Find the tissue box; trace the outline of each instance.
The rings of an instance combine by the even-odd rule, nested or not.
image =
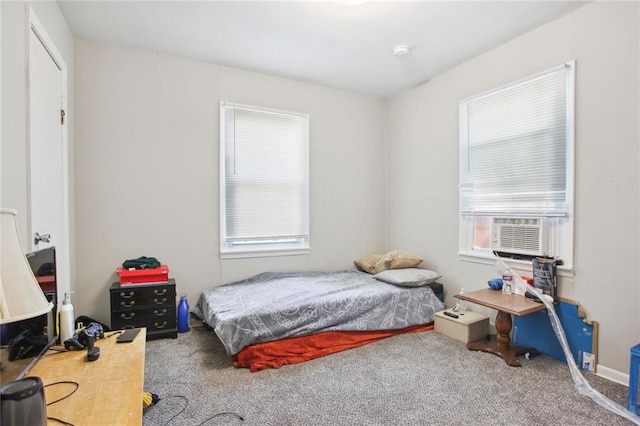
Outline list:
[[[434,331],[465,343],[477,341],[487,337],[489,330],[489,317],[472,311],[468,311],[461,315],[457,312],[448,311],[459,315],[458,319],[444,315],[444,311],[437,312],[435,315]]]

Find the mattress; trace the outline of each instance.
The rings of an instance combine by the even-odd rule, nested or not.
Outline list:
[[[446,307],[429,286],[417,287],[399,287],[376,280],[369,274],[358,271],[341,271],[339,272],[265,273],[246,279],[203,291],[193,312],[215,331],[230,356],[236,355],[247,346],[259,343],[329,331],[360,331],[395,330],[432,322],[436,312]]]

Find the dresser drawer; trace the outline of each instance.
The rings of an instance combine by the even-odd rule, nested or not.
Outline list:
[[[173,320],[176,316],[176,311],[175,307],[169,306],[160,306],[160,307],[123,310],[112,310],[112,323],[123,324],[125,323],[130,324],[136,324],[140,326],[139,324],[144,324],[153,323],[154,321]]]
[[[174,320],[175,318],[168,317],[143,320],[139,318],[127,319],[120,318],[112,313],[112,328],[115,330],[146,327],[147,329],[147,335],[158,332],[176,332],[177,328]]]
[[[176,295],[175,284],[142,286],[122,287],[114,283],[111,289],[111,304],[112,310],[123,310],[136,309],[146,307],[171,306],[175,307],[176,299]]]

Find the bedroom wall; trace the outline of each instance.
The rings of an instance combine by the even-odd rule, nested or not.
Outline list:
[[[19,229],[26,251],[30,246],[26,238],[27,234],[28,204],[27,194],[28,174],[28,156],[26,138],[27,117],[26,66],[26,52],[28,16],[27,6],[31,7],[67,65],[68,109],[67,113],[69,126],[68,132],[69,164],[73,164],[73,134],[72,125],[74,118],[74,104],[73,100],[74,86],[74,41],[73,36],[64,18],[55,2],[40,2],[2,1],[0,5],[2,11],[1,44],[2,67],[1,72],[2,95],[1,100],[2,106],[0,120],[2,124],[0,132],[1,141],[0,168],[0,206],[17,210]],[[73,282],[73,192],[70,188],[69,193],[70,210],[71,256],[71,276]],[[73,188],[73,169],[71,165],[69,172],[69,187]]]
[[[485,288],[487,280],[497,275],[495,266],[461,261],[458,257],[458,103],[461,99],[573,60],[577,60],[576,101],[576,161],[575,276],[558,280],[560,296],[581,302],[589,318],[600,324],[598,371],[625,382],[629,369],[629,348],[640,341],[640,315],[638,307],[640,296],[639,205],[639,75],[639,8],[637,3],[597,3],[583,7],[556,21],[525,34],[497,48],[459,65],[417,88],[408,90],[392,98],[389,103],[389,246],[415,250],[425,256],[424,266],[443,273],[448,305],[453,304],[453,295],[463,288],[467,290]]]
[[[75,130],[77,283],[74,297],[77,314],[84,314],[109,323],[109,286],[116,278],[114,271],[124,260],[143,256],[154,256],[169,265],[179,293],[187,293],[192,307],[203,289],[266,271],[285,270],[332,270],[353,268],[352,260],[373,250],[382,251],[385,245],[385,155],[386,105],[381,99],[157,53],[78,39],[76,43],[76,93],[77,117]],[[310,197],[311,253],[307,256],[219,260],[218,146],[219,132],[219,104],[221,100],[310,113]]]

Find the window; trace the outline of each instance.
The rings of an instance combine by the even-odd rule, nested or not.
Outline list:
[[[221,102],[220,170],[221,176],[220,196],[221,212],[221,257],[232,257],[298,254],[309,250],[308,163],[308,115]]]
[[[572,62],[512,84],[460,101],[460,211],[461,219],[460,248],[461,254],[487,256],[495,249],[528,259],[532,256],[543,255],[558,257],[567,265],[572,263],[573,197],[574,62]]]

